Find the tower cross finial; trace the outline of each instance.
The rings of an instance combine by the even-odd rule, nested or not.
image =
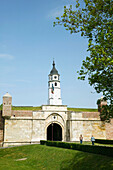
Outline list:
[[[53,57],[53,67],[55,67],[55,62]]]

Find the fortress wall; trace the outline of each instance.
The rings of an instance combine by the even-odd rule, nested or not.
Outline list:
[[[32,142],[36,142],[34,141],[38,142],[37,141],[39,142],[41,140],[46,140],[46,136],[45,127],[45,121],[43,120],[33,120],[33,127],[32,138]]]
[[[94,121],[96,120],[92,121],[83,121],[83,130],[84,140],[86,141],[90,140],[92,135],[97,139],[106,139],[106,135],[105,124],[104,123],[100,121]]]
[[[113,140],[113,120],[112,118],[110,123],[106,123],[106,139]]]
[[[96,118],[100,119],[100,115],[99,117],[100,113],[101,112],[83,112],[82,115],[83,118]]]
[[[4,125],[4,121],[2,117],[2,111],[0,109],[0,141],[3,141],[3,137]]]
[[[60,118],[57,113],[52,114],[52,112],[37,112],[27,111],[17,110],[13,110],[11,119],[5,119],[5,127],[4,142],[4,146],[13,145],[19,144],[18,145],[36,142],[40,141],[42,139],[47,139],[47,127],[48,123],[55,122],[60,122],[64,127],[65,128],[64,124],[61,120],[61,116]],[[111,122],[112,123],[104,123],[104,122],[100,120],[99,114],[101,113],[97,112],[93,112],[95,113],[89,112],[72,112],[68,113],[68,115],[62,112],[60,112],[60,116],[61,114],[66,122],[67,118],[68,118],[68,128],[65,130],[69,131],[69,140],[72,141],[79,141],[80,134],[84,135],[83,136],[83,141],[90,141],[92,134],[95,138],[100,139],[113,139],[113,118]],[[3,139],[3,119],[1,116],[1,111],[0,113],[0,128],[1,126],[0,133],[0,139],[4,140]]]
[[[96,120],[98,121],[93,120],[95,121],[91,120],[92,121],[85,120],[87,121],[83,120],[85,121],[79,120],[75,120],[77,121],[72,121],[70,122],[71,128],[70,141],[79,141],[80,134],[82,134],[84,142],[85,141],[90,141],[92,135],[96,138],[102,139],[106,139],[106,135],[105,124],[104,124],[100,121]]]
[[[15,117],[32,117],[32,111],[26,110],[12,110],[12,111],[11,115]]]
[[[113,141],[113,118],[110,123],[107,123],[103,124],[105,123],[101,121],[100,125],[98,125],[98,128],[102,130],[100,131],[99,132],[97,128],[97,132],[95,131],[94,130],[93,134],[97,133],[96,134],[95,136],[98,136],[95,138],[104,139],[105,139],[105,135],[107,140],[108,139],[111,140],[112,139]],[[83,115],[84,118],[99,118],[100,120],[100,115],[99,117],[100,113],[101,112],[94,112],[96,113],[91,112],[87,113],[89,112],[84,112]],[[102,136],[103,132],[104,128],[105,130],[104,135],[106,131],[106,135],[105,134],[103,138],[103,134]]]
[[[31,142],[32,132],[32,120],[27,119],[19,120],[21,119],[16,120],[18,119],[12,119],[10,120],[6,119],[5,122],[5,129],[4,142],[8,144],[7,145],[11,144],[9,143],[18,142],[16,143],[21,142]],[[5,144],[4,146],[6,146]]]
[[[84,112],[82,113],[72,112],[70,118],[70,141],[79,141],[80,134],[84,135],[83,136],[83,140],[86,141],[90,141],[92,135],[96,138],[102,139],[106,139],[106,128],[105,123],[100,120],[99,112]]]

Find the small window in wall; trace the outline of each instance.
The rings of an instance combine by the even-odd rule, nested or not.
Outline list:
[[[57,83],[55,81],[55,86],[57,86]]]

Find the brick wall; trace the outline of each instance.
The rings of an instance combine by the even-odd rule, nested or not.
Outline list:
[[[100,113],[101,112],[83,112],[82,117],[85,118],[100,118],[100,115],[99,117]]]
[[[4,122],[2,116],[2,111],[0,109],[0,142],[3,141],[3,134],[4,126]]]
[[[32,117],[32,111],[26,110],[12,110],[12,116],[17,117]]]
[[[113,118],[110,123],[106,123],[106,138],[110,140],[112,139],[113,141]]]

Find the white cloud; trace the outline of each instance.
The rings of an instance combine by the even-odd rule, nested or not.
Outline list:
[[[17,81],[16,79],[16,82],[20,82],[27,83],[31,83],[31,81],[27,80],[18,79]]]
[[[0,83],[0,87],[8,88],[12,87],[16,87],[15,86],[14,84],[6,83]]]
[[[50,11],[48,15],[48,18],[55,19],[57,17],[59,17],[63,15],[64,11],[64,6],[66,6],[68,9],[70,6],[70,4],[69,4],[59,7],[56,8]]]
[[[52,19],[56,19],[54,18],[61,16],[63,13],[63,7],[61,8],[57,8],[50,11],[48,15],[48,18]]]
[[[14,56],[7,54],[0,54],[0,58],[2,59],[6,59],[10,60],[14,59]]]

